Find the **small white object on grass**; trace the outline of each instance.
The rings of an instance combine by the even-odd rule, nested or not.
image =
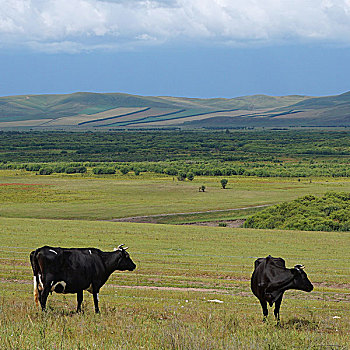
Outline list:
[[[223,301],[216,299],[210,299],[212,300],[208,300],[208,302],[221,303],[223,303]]]

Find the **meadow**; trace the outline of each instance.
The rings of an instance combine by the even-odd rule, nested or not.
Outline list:
[[[244,229],[211,228],[165,225],[80,221],[0,218],[1,276],[1,311],[0,315],[2,347],[8,349],[189,349],[314,349],[327,348],[346,349],[349,339],[350,314],[349,271],[350,233],[267,231]],[[75,314],[75,296],[54,294],[48,298],[48,313],[43,313],[35,307],[32,295],[32,276],[28,256],[30,251],[44,243],[56,246],[97,246],[107,251],[122,242],[129,245],[130,254],[137,265],[135,272],[115,273],[100,292],[101,315],[94,315],[91,295],[85,293],[84,314]],[[271,315],[267,323],[263,323],[260,305],[249,289],[249,281],[255,257],[268,255],[284,256],[289,267],[297,263],[304,263],[309,277],[316,289],[311,293],[292,291],[287,292],[281,309],[282,323],[277,327]]]
[[[215,213],[208,214],[205,220],[210,220],[212,215],[216,218],[231,218],[230,213],[225,210],[275,204],[285,201],[294,199],[307,194],[321,195],[329,191],[350,192],[350,178],[318,178],[308,179],[288,178],[263,178],[236,176],[226,177],[229,183],[224,191],[221,187],[220,182],[221,177],[197,177],[192,181],[179,181],[173,176],[146,173],[138,176],[128,175],[114,175],[96,176],[83,174],[42,176],[22,170],[0,170],[0,216],[7,217],[66,219],[87,219],[108,220],[132,216],[174,213],[204,212],[210,210],[224,210],[223,214]],[[201,185],[205,185],[206,189],[203,193],[198,190]]]
[[[7,349],[347,349],[350,341],[350,232],[312,232],[136,223],[104,221],[129,216],[174,213],[204,212],[210,210],[226,210],[221,213],[201,213],[207,220],[234,216],[230,209],[277,203],[307,194],[319,195],[328,191],[350,191],[350,182],[345,178],[323,178],[303,179],[229,177],[228,189],[222,190],[218,177],[197,177],[192,181],[174,181],[172,176],[150,174],[98,176],[84,174],[41,176],[19,170],[1,170],[0,175],[0,348]],[[134,272],[115,272],[100,292],[101,315],[94,315],[91,294],[84,293],[83,314],[75,314],[76,296],[54,294],[48,298],[48,311],[44,314],[34,305],[32,278],[29,257],[30,251],[45,244],[65,247],[90,246],[109,251],[121,243],[126,243],[137,268]],[[310,293],[287,291],[281,309],[281,324],[277,326],[272,314],[266,323],[262,323],[262,312],[258,300],[251,294],[249,282],[255,258],[269,255],[284,257],[289,268],[301,262],[316,288]],[[206,185],[206,192],[198,192],[198,186]],[[196,214],[184,216],[184,220],[195,219]]]

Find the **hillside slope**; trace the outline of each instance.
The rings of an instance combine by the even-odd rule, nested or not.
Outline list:
[[[87,129],[94,128],[98,129],[109,128],[162,128],[171,127],[194,128],[217,128],[267,126],[265,127],[286,126],[350,126],[350,92],[335,96],[317,97],[310,97],[297,95],[280,97],[261,95],[246,96],[229,99],[220,98],[206,99],[171,97],[164,96],[160,97],[142,96],[118,93],[89,93],[80,92],[66,95],[31,95],[0,97],[0,129],[17,128],[34,128],[38,129],[59,128]]]

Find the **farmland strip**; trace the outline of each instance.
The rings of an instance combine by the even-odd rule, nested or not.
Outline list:
[[[150,109],[150,107],[147,107],[143,109],[135,112],[126,113],[121,115],[110,117],[108,117],[100,119],[92,120],[79,123],[78,125],[83,125],[88,124],[105,121],[107,120],[111,120],[125,116],[130,115],[136,114],[139,113],[146,111]]]

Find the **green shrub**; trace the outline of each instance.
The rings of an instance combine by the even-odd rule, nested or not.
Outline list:
[[[175,176],[179,173],[178,172],[175,168],[165,168],[164,171],[164,173],[168,175]]]
[[[68,167],[65,169],[65,173],[69,174],[80,173],[86,173],[87,171],[86,167],[84,166],[80,166],[76,167]]]
[[[53,172],[56,173],[64,173],[66,170],[67,169],[63,166],[57,165],[59,166],[55,166],[53,169]]]
[[[220,183],[221,183],[222,188],[225,189],[228,182],[228,180],[226,179],[221,179]]]
[[[42,166],[41,164],[26,164],[25,166],[25,170],[30,171],[39,171]]]
[[[120,170],[123,175],[125,175],[131,170],[127,167],[121,167]]]
[[[322,231],[350,231],[350,193],[339,192],[341,193],[329,192],[321,197],[317,197],[313,195],[309,195],[302,197],[290,202],[287,202],[267,208],[248,218],[245,222],[244,227],[267,229],[286,229],[299,230]]]
[[[189,181],[193,181],[194,177],[194,174],[191,172],[187,174],[187,177]]]
[[[92,170],[94,174],[100,175],[101,174],[115,174],[116,172],[117,171],[113,168],[109,167],[94,167]]]
[[[186,178],[187,174],[184,172],[183,171],[179,171],[178,175],[177,177],[179,181],[184,181]]]
[[[40,168],[39,173],[41,175],[49,175],[53,173],[53,169],[48,167],[43,167],[45,168]]]

